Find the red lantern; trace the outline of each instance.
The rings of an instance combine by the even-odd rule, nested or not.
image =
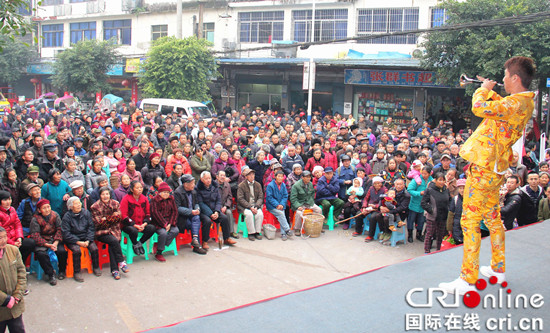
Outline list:
[[[130,83],[129,82],[128,80],[123,80],[121,83],[123,86],[128,87]]]
[[[40,81],[36,78],[32,78],[31,80],[30,78],[30,82],[34,84],[40,83],[38,82]]]

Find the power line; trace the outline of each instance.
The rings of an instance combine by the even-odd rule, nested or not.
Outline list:
[[[512,25],[522,23],[531,23],[550,19],[550,11],[546,11],[520,16],[506,17],[452,25],[446,25],[424,29],[391,32],[387,33],[371,35],[359,36],[323,41],[295,43],[296,44],[278,44],[276,49],[281,49],[299,47],[305,49],[310,46],[353,41],[358,41],[375,39],[384,37],[399,36],[413,34],[456,31],[466,29],[470,29]],[[258,47],[223,51],[215,51],[214,54],[221,54],[265,50],[273,49],[273,46],[262,46]]]

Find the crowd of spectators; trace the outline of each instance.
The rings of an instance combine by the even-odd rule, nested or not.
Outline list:
[[[280,225],[282,241],[302,235],[304,214],[309,211],[327,216],[332,213],[336,220],[349,219],[341,225],[346,230],[353,227],[353,236],[361,236],[368,225],[365,242],[374,241],[376,228],[380,230],[379,243],[388,244],[391,234],[402,227],[409,242],[422,241],[426,253],[440,248],[444,237],[449,234],[457,244],[463,240],[460,222],[465,182],[464,173],[469,163],[459,155],[460,148],[472,131],[467,128],[456,133],[442,121],[434,129],[415,118],[407,125],[397,124],[388,116],[383,123],[376,123],[371,116],[345,117],[316,109],[309,125],[304,113],[297,109],[277,114],[270,110],[252,109],[247,105],[238,111],[225,107],[220,115],[207,120],[195,115],[187,120],[180,114],[147,113],[131,105],[114,109],[77,110],[15,107],[3,116],[0,141],[0,225],[6,229],[9,243],[18,246],[24,261],[34,252],[51,285],[66,277],[67,249],[72,252],[74,279],[83,282],[80,266],[81,251],[90,250],[94,275],[101,275],[96,242],[108,244],[112,275],[116,280],[129,271],[120,244],[121,236],[127,235],[135,255],[145,254],[144,243],[157,233],[155,260],[166,262],[163,251],[180,233],[189,232],[193,252],[203,255],[209,251],[210,229],[220,227],[224,244],[234,246],[238,237],[235,217],[242,213],[249,241],[262,240],[262,223],[269,213]],[[502,224],[508,229],[550,218],[548,156],[537,156],[529,143],[526,156],[514,154],[501,195]],[[58,260],[59,273],[54,272],[52,260]]]

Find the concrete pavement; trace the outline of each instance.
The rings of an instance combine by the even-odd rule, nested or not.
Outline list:
[[[338,228],[333,231],[327,231],[318,238],[303,239],[295,237],[285,242],[279,238],[252,242],[247,239],[239,239],[236,246],[218,252],[216,243],[210,242],[211,249],[205,257],[192,253],[189,246],[181,247],[178,256],[174,257],[170,251],[166,255],[167,263],[159,263],[153,259],[146,261],[142,258],[135,258],[128,274],[124,274],[118,282],[111,277],[108,265],[103,265],[103,276],[97,277],[84,271],[85,283],[78,283],[71,279],[59,281],[57,286],[50,286],[46,281],[37,281],[35,274],[28,276],[29,295],[25,298],[26,310],[23,316],[28,332],[133,332],[169,324],[329,282],[355,274],[423,255],[423,243],[401,244],[394,248],[382,245],[377,242],[365,243],[362,237],[352,237],[351,232]],[[232,323],[228,323],[228,331]]]

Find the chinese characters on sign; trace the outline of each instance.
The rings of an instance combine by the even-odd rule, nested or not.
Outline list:
[[[442,316],[439,314],[424,314],[419,313],[415,314],[406,314],[405,319],[405,331],[436,331],[441,329],[444,327],[446,331],[463,331],[467,330],[474,331],[479,331],[481,328],[481,321],[477,313],[467,313],[462,316],[458,314],[450,314]]]
[[[378,70],[346,69],[345,72],[345,84],[370,85],[380,85],[403,86],[410,86],[431,87],[438,86],[435,82],[435,72],[421,71],[400,71]]]

